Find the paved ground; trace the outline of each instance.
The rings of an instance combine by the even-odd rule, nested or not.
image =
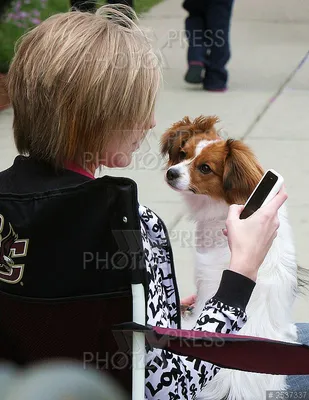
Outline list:
[[[299,264],[309,269],[308,245],[309,241],[309,190],[308,185],[309,165],[307,157],[309,146],[309,64],[306,59],[309,49],[309,3],[304,0],[275,0],[271,1],[237,0],[234,11],[231,36],[232,42],[232,58],[229,65],[230,77],[230,90],[224,94],[212,94],[187,87],[183,80],[186,63],[186,47],[183,33],[185,13],[181,8],[179,0],[166,0],[144,16],[142,24],[148,27],[155,44],[161,51],[164,68],[164,88],[160,95],[157,108],[157,126],[140,151],[129,169],[115,171],[107,170],[108,174],[129,176],[138,181],[140,202],[149,206],[164,218],[171,232],[181,296],[193,294],[192,258],[193,248],[184,243],[183,232],[193,233],[193,227],[183,217],[183,206],[179,195],[167,187],[163,179],[163,164],[158,151],[159,138],[166,128],[186,115],[192,116],[216,114],[221,118],[221,125],[232,138],[243,138],[251,145],[265,168],[274,168],[284,176],[289,194],[289,205],[290,219],[294,230]],[[11,137],[12,112],[8,110],[0,114],[0,169],[8,167],[15,153]],[[309,296],[297,300],[295,307],[295,317],[297,321],[309,321]]]

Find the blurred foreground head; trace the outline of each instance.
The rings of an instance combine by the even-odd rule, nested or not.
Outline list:
[[[125,396],[122,391],[109,376],[97,371],[88,369],[84,370],[81,364],[77,364],[69,362],[50,362],[38,364],[24,370],[17,369],[10,365],[6,364],[0,365],[0,396],[1,400],[129,400]]]

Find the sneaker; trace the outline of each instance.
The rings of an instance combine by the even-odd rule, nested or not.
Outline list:
[[[190,64],[187,72],[184,79],[188,83],[195,84],[199,84],[203,82],[203,78],[204,66],[201,62],[201,64]]]
[[[217,69],[212,68],[208,66],[206,70],[205,79],[204,77],[203,84],[203,88],[205,91],[216,92],[225,92],[227,89],[228,73],[226,69],[225,68]]]

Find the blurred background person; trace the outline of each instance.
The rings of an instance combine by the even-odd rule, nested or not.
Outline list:
[[[8,9],[12,2],[12,0],[0,0],[0,22],[5,13],[7,9]]]
[[[84,0],[71,0],[70,3],[72,8],[76,9],[80,11],[87,12],[94,12],[96,8],[96,1]]]
[[[188,69],[185,78],[185,82],[196,84],[203,83],[204,90],[213,91],[224,91],[227,89],[228,73],[226,67],[227,62],[230,58],[230,47],[229,38],[231,14],[232,14],[233,0],[184,0],[183,7],[189,14],[185,22],[186,33],[189,45],[187,58],[188,62]]]
[[[73,7],[81,11],[86,12],[94,12],[96,8],[96,1],[88,0],[71,0],[71,7]],[[129,6],[133,8],[133,0],[108,0],[107,3],[110,4],[124,4]]]

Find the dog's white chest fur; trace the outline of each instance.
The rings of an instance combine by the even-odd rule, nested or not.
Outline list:
[[[291,229],[288,222],[285,206],[280,209],[280,225],[278,236],[259,270],[257,282],[246,310],[248,318],[247,322],[240,332],[242,334],[292,342],[297,340],[296,326],[292,323],[292,308],[297,288],[297,266]],[[205,304],[217,291],[223,270],[229,268],[230,254],[227,240],[221,231],[225,226],[228,208],[226,204],[215,202],[206,196],[189,195],[184,195],[196,220],[196,254],[195,277],[197,292],[197,300],[193,315],[183,320],[181,325],[185,329],[192,329]],[[201,398],[206,400],[259,400],[265,397],[267,390],[284,390],[286,386],[286,377],[221,369],[215,378],[207,384]]]

